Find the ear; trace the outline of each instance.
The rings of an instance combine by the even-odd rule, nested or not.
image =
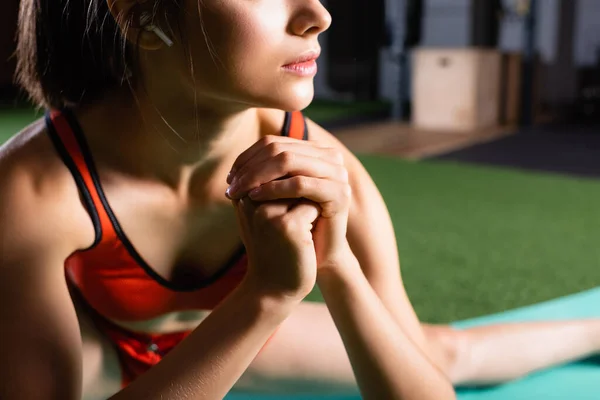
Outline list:
[[[152,31],[143,28],[149,24],[157,25],[158,22],[151,19],[154,15],[153,6],[154,1],[148,0],[106,0],[110,12],[120,29],[122,34],[129,42],[138,47],[145,50],[157,50],[161,48],[165,45],[164,41]],[[150,17],[144,22],[143,16]]]

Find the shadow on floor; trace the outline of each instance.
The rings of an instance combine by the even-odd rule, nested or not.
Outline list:
[[[571,125],[557,125],[541,126],[521,131],[516,134],[488,143],[478,145],[432,158],[439,160],[448,160],[476,164],[508,167],[586,177],[600,177],[600,124],[592,125]]]

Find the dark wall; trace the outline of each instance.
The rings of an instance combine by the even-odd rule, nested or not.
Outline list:
[[[560,10],[558,16],[557,48],[555,60],[551,64],[546,67],[544,77],[545,82],[543,95],[545,102],[554,107],[567,106],[573,103],[577,94],[577,67],[575,59],[575,44],[573,38],[576,32],[578,0],[560,0],[559,4]]]
[[[15,33],[17,25],[17,21],[19,2],[18,0],[1,0],[0,3],[0,89],[11,85],[15,66],[15,61],[13,55],[15,48]]]
[[[502,0],[471,0],[471,46],[489,48],[497,48],[499,41],[502,6]]]
[[[327,0],[327,8],[333,17],[333,23],[328,32],[328,83],[334,90],[353,94],[357,100],[371,100],[378,97],[379,71],[379,51],[386,40],[385,13],[385,0]]]

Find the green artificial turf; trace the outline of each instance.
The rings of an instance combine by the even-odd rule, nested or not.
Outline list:
[[[528,173],[521,171],[454,164],[445,162],[407,162],[389,158],[361,156],[363,162],[374,178],[386,201],[394,222],[402,264],[402,273],[409,296],[421,319],[431,322],[448,322],[497,312],[581,291],[600,285],[600,182],[559,176]],[[34,111],[25,109],[0,112],[0,141],[5,140],[35,118]],[[320,300],[316,290],[309,299]]]
[[[9,138],[39,117],[43,114],[30,108],[6,108],[4,109],[0,109],[0,145],[9,139]]]
[[[553,175],[542,175],[522,171],[453,164],[446,162],[404,162],[396,159],[364,156],[360,158],[374,178],[388,205],[395,227],[402,266],[402,273],[407,291],[418,314],[424,321],[447,322],[488,314],[534,303],[600,286],[600,206],[600,182]]]
[[[370,116],[376,114],[389,113],[391,105],[389,103],[381,101],[350,101],[346,102],[322,100],[315,100],[302,112],[309,118],[320,123],[335,122],[337,121],[360,116]]]

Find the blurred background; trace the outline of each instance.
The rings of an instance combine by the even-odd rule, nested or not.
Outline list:
[[[322,0],[333,16],[332,28],[321,37],[323,52],[316,81],[316,99],[305,113],[330,131],[360,157],[384,195],[395,225],[407,290],[421,319],[433,322],[446,322],[493,313],[591,289],[600,284],[598,238],[600,218],[598,210],[600,163],[600,0]],[[1,0],[0,13],[0,142],[5,141],[40,115],[12,83],[18,0]]]

